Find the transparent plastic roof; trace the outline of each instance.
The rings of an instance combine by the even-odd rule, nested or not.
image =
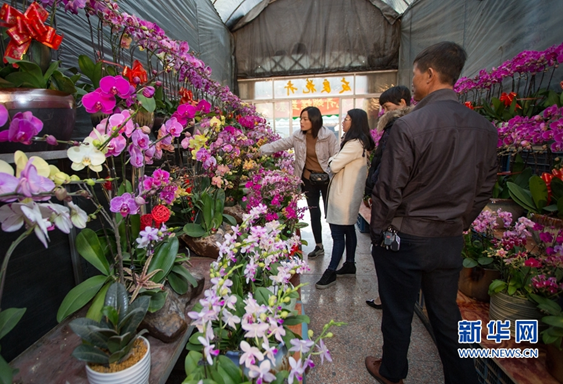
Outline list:
[[[271,3],[284,0],[210,0],[214,6],[225,25],[232,31],[238,29],[252,20],[256,17]],[[406,11],[406,10],[415,0],[368,0],[375,6],[381,9],[387,18],[395,20]]]

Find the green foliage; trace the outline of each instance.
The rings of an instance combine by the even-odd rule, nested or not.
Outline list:
[[[531,294],[531,298],[538,304],[538,309],[549,315],[544,317],[540,320],[550,327],[541,333],[544,344],[552,344],[561,351],[563,348],[563,311],[560,305],[554,300],[539,295]]]
[[[76,79],[64,76],[59,67],[61,62],[57,61],[51,62],[48,68],[44,72],[37,63],[25,60],[16,60],[8,58],[9,65],[4,68],[0,74],[3,80],[0,83],[0,88],[17,88],[21,87],[49,89],[56,90],[72,94],[77,92],[75,85]],[[18,68],[13,68],[11,64],[16,64]]]
[[[552,192],[550,204],[548,205],[549,198],[547,186],[546,182],[540,177],[536,175],[532,175],[529,179],[526,187],[510,181],[506,183],[510,196],[513,200],[527,211],[531,213],[542,214],[550,214],[548,215],[563,217],[563,210],[559,207],[563,208],[563,182],[554,176],[551,182]]]
[[[191,237],[202,237],[207,236],[213,232],[217,231],[222,224],[223,220],[227,220],[231,225],[237,225],[235,220],[231,215],[224,214],[225,200],[225,192],[221,189],[217,189],[210,191],[210,187],[205,189],[199,194],[194,194],[193,200],[195,205],[199,210],[195,223],[187,223],[183,229],[186,234]]]
[[[129,304],[129,297],[125,288],[122,284],[116,282],[109,286],[102,311],[103,316],[100,322],[87,318],[79,318],[72,321],[69,326],[85,343],[75,348],[72,355],[79,360],[93,363],[106,364],[118,362],[125,358],[131,349],[135,340],[143,331],[136,333],[137,329],[147,312],[150,299],[146,296],[140,296],[133,303]]]

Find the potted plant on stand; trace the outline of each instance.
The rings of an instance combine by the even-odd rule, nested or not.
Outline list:
[[[147,339],[141,336],[145,331],[137,332],[137,329],[147,312],[150,299],[146,296],[141,296],[129,304],[129,296],[125,288],[121,283],[115,282],[108,288],[102,310],[103,316],[100,322],[87,318],[78,318],[69,323],[69,327],[85,342],[75,348],[72,355],[79,360],[87,362],[86,368],[88,380],[92,384],[107,384],[111,383],[120,384],[136,384],[148,383],[151,363],[150,352],[150,345]]]

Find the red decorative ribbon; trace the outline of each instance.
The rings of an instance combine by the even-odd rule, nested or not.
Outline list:
[[[184,104],[188,103],[192,105],[193,106],[197,105],[197,100],[196,102],[193,98],[193,94],[191,90],[186,90],[185,88],[181,87],[179,91],[179,93],[181,97],[179,104]]]
[[[7,27],[7,33],[11,38],[6,50],[3,60],[6,64],[8,57],[18,60],[21,60],[34,39],[47,46],[56,50],[61,44],[63,37],[56,34],[55,29],[44,24],[49,15],[47,11],[37,3],[33,2],[27,9],[24,14],[5,3],[0,10],[0,26]]]
[[[125,66],[122,73],[123,76],[129,79],[131,85],[136,86],[139,84],[145,84],[148,80],[148,76],[146,71],[139,60],[135,60],[132,68]]]

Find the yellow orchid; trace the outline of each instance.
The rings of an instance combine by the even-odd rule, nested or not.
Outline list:
[[[205,135],[199,134],[200,135],[195,135],[190,141],[190,146],[192,149],[191,154],[192,152],[192,159],[196,160],[196,155],[200,148],[204,147],[207,141],[207,137]]]
[[[27,156],[24,152],[18,150],[14,154],[14,161],[16,165],[16,177],[20,177],[21,172],[25,167],[28,161],[32,161],[32,163],[35,167],[37,171],[38,175],[45,177],[49,177],[50,173],[50,169],[49,165],[45,160],[41,158],[36,156],[32,156],[29,160]]]

